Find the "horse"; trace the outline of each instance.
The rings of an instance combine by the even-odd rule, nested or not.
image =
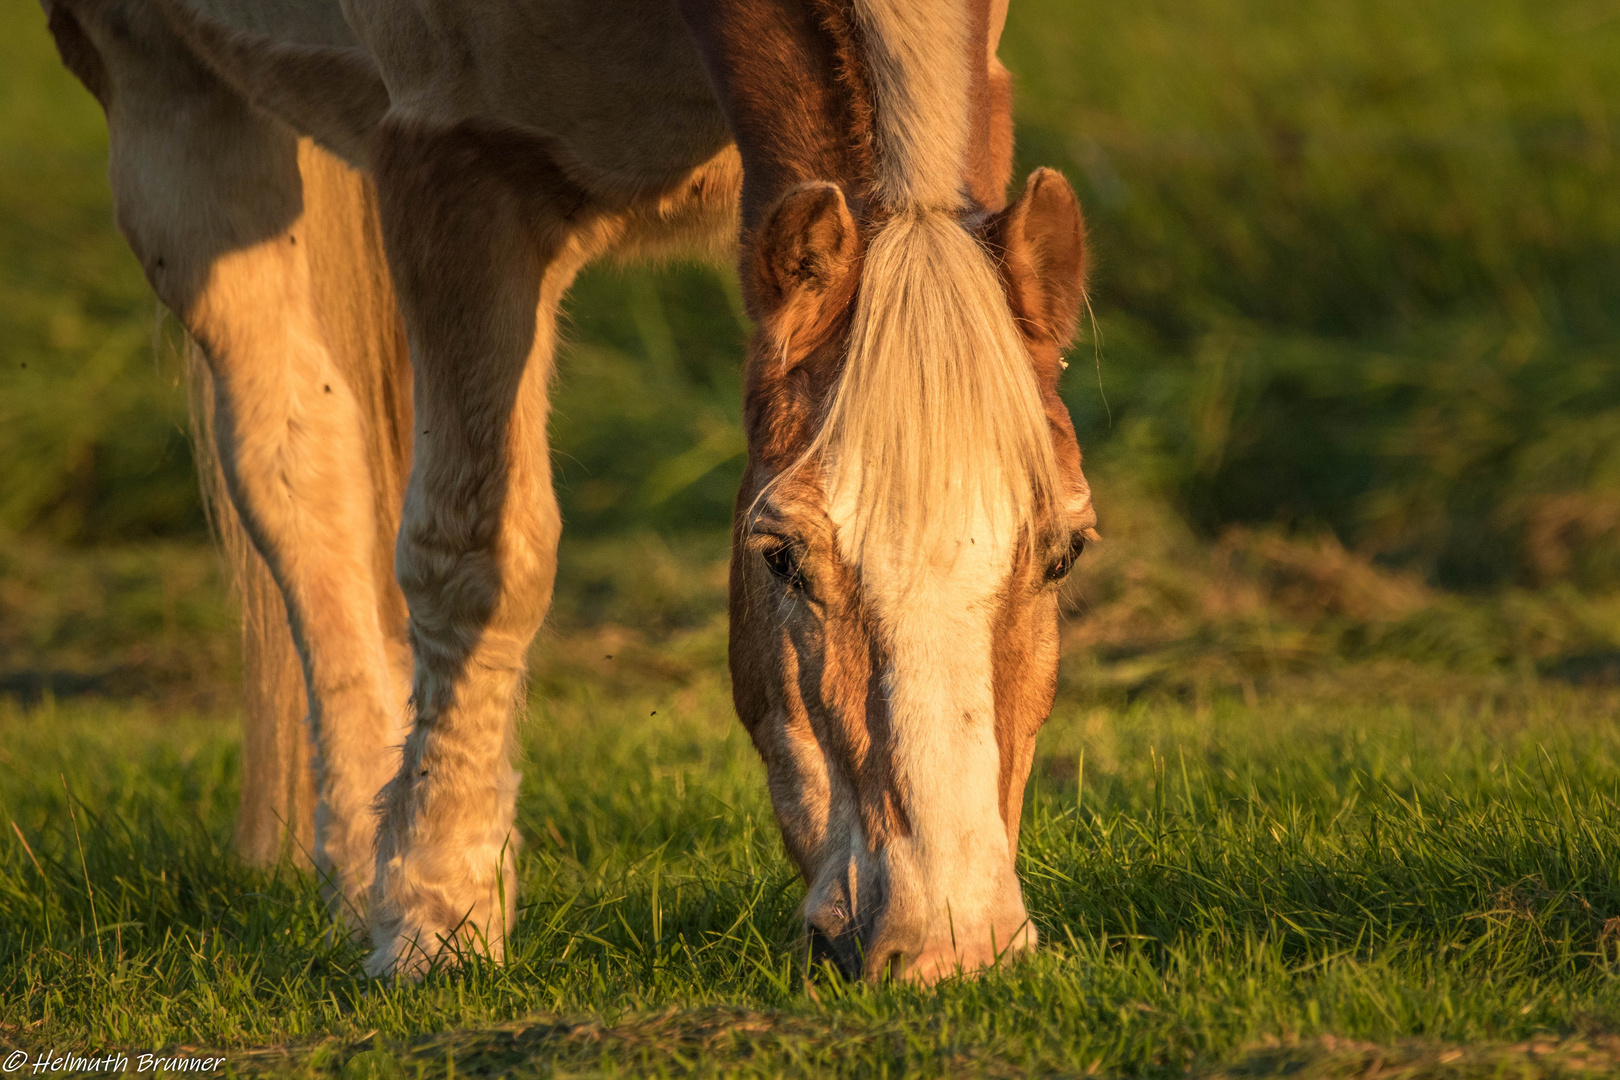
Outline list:
[[[1011,78],[996,56],[1006,0],[41,0],[62,59],[105,109],[117,221],[156,293],[196,342],[197,414],[213,447],[204,472],[243,592],[248,696],[238,848],[250,861],[273,861],[305,837],[338,928],[369,935],[368,975],[412,977],[475,951],[499,961],[516,914],[513,754],[529,646],[550,604],[560,527],[545,430],[559,301],[587,262],[693,253],[735,258],[754,331],[745,358],[747,461],[732,524],[729,661],[736,709],[759,754],[786,849],[805,882],[804,923],[811,956],[855,978],[930,980],[977,971],[1036,945],[1015,866],[1023,791],[1057,684],[1058,587],[1095,531],[1096,515],[1058,377],[1085,301],[1085,228],[1077,197],[1058,172],[1037,169],[1012,202]]]

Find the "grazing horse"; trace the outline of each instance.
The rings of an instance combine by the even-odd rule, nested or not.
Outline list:
[[[1083,305],[1084,227],[1074,194],[1058,173],[1038,170],[1010,206],[1010,83],[995,55],[1006,0],[43,0],[60,54],[107,112],[117,219],[157,293],[197,342],[227,527],[240,529],[250,685],[240,846],[251,858],[274,859],[300,809],[301,773],[314,774],[313,853],[336,916],[371,933],[370,973],[417,973],[469,946],[499,957],[515,914],[513,745],[527,649],[550,603],[560,525],[545,428],[559,300],[590,259],[735,250],[754,333],[746,361],[747,464],[732,529],[730,661],[736,707],[762,758],[786,847],[808,886],[804,917],[813,952],[855,976],[931,978],[981,967],[1036,941],[1014,869],[1023,789],[1057,679],[1057,588],[1096,523],[1071,421],[1057,394],[1061,359]],[[307,750],[288,732],[307,715]]]

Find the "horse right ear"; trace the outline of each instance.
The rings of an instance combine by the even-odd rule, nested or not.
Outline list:
[[[756,320],[778,342],[804,348],[813,347],[836,322],[852,297],[860,246],[859,231],[839,185],[815,182],[792,190],[782,199],[760,232],[753,254],[750,292]]]

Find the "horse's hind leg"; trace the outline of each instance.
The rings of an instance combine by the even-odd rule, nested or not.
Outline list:
[[[64,52],[107,110],[111,140],[111,173],[119,222],[155,290],[201,344],[212,374],[218,451],[232,503],[282,591],[307,683],[317,771],[317,867],[331,874],[339,916],[364,904],[374,868],[375,796],[394,770],[403,729],[403,693],[381,617],[391,585],[374,572],[379,518],[376,482],[365,442],[366,409],[328,347],[332,337],[312,288],[312,262],[332,255],[310,220],[313,192],[293,132],[247,107],[186,52],[149,5],[104,0],[90,5],[56,0],[51,18]]]
[[[500,958],[515,910],[513,722],[525,676],[527,649],[550,604],[560,523],[545,439],[556,305],[588,251],[591,214],[546,167],[544,153],[515,136],[470,130],[425,131],[387,119],[378,133],[374,166],[385,240],[411,343],[416,413],[414,457],[397,547],[396,569],[409,606],[416,670],[412,699],[416,718],[399,774],[387,787],[372,907],[373,973],[419,972],[434,961],[453,961],[462,949]]]

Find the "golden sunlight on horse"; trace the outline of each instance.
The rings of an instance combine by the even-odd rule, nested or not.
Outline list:
[[[212,434],[221,526],[238,565],[248,623],[249,714],[239,848],[261,862],[307,843],[339,924],[372,938],[371,974],[415,974],[471,951],[500,957],[516,916],[515,729],[529,646],[550,605],[560,528],[545,433],[559,302],[591,260],[696,253],[737,258],[754,334],[746,361],[748,461],[733,525],[730,659],[737,710],[760,753],[787,850],[804,876],[810,953],[855,977],[935,978],[981,968],[1036,943],[1016,871],[1019,820],[1036,734],[1051,706],[1057,675],[1057,589],[1097,522],[1072,424],[1056,392],[1061,360],[1084,302],[1084,226],[1074,193],[1056,172],[1038,170],[1010,205],[1011,85],[995,54],[1006,6],[996,0],[275,0],[44,0],[62,57],[106,110],[118,222],[160,297],[198,344],[199,416]]]

